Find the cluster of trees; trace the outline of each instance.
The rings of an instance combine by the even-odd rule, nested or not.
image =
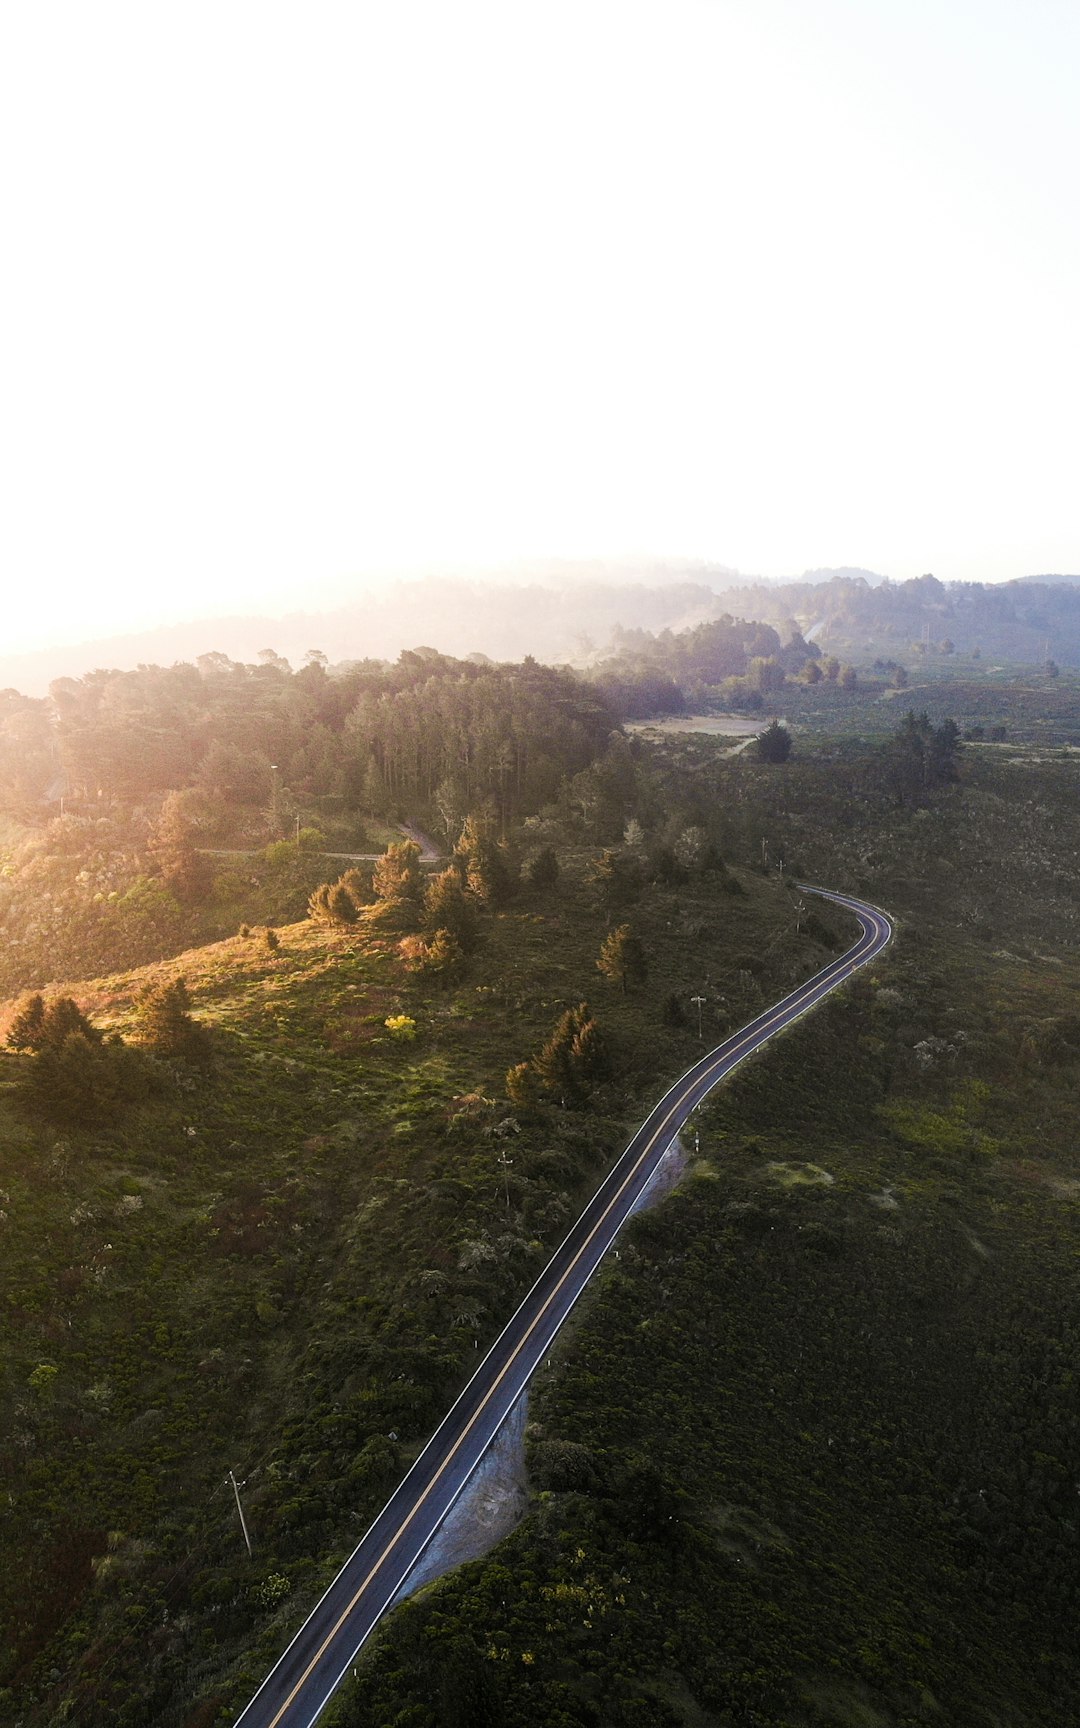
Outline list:
[[[710,830],[710,813],[692,803],[672,809],[666,820],[657,821],[648,835],[636,817],[627,822],[621,846],[604,848],[591,868],[591,879],[600,912],[613,917],[638,901],[649,884],[673,887],[707,874],[719,878],[720,891],[734,895],[742,892],[737,879],[728,871]]]
[[[496,837],[492,808],[467,816],[447,867],[427,877],[421,869],[421,847],[411,839],[391,844],[370,870],[349,869],[335,882],[320,883],[309,899],[309,916],[318,921],[346,928],[356,923],[363,910],[380,924],[404,932],[399,947],[408,971],[448,979],[478,943],[484,910],[504,905],[514,892],[520,877],[517,862],[510,848]],[[546,847],[531,860],[530,880],[541,886],[557,878],[558,864],[554,852]]]
[[[960,729],[951,717],[934,726],[925,711],[917,715],[909,709],[893,739],[886,758],[886,779],[896,801],[903,806],[921,803],[930,791],[956,780],[961,742]]]
[[[654,637],[644,630],[616,631],[613,655],[597,667],[591,676],[620,717],[682,712],[690,702],[715,700],[756,711],[792,677],[810,684],[829,682],[851,690],[857,683],[856,671],[805,638],[790,616],[780,628],[725,614],[718,619],[678,633],[667,630]]]
[[[609,1073],[609,1061],[602,1034],[585,1001],[563,1013],[539,1052],[508,1070],[505,1081],[508,1098],[518,1107],[527,1108],[543,1101],[553,1101],[563,1106],[578,1106],[584,1103],[593,1084]]]
[[[91,1021],[70,996],[58,996],[46,1001],[41,993],[30,994],[18,1005],[7,1036],[7,1047],[31,1058],[23,1086],[24,1097],[35,1112],[61,1122],[107,1123],[128,1106],[145,1098],[153,1086],[155,1075],[142,1059],[142,1053],[200,1064],[208,1061],[210,1046],[208,1031],[191,1017],[189,995],[183,977],[147,987],[140,1000],[137,1014],[138,1048],[131,1047],[117,1032],[105,1033]]]
[[[478,667],[434,656],[419,663],[413,680],[392,689],[365,687],[351,711],[345,728],[351,761],[362,769],[366,801],[375,809],[433,807],[448,837],[459,827],[467,812],[486,799],[492,800],[504,829],[516,817],[534,812],[555,797],[563,775],[584,769],[602,750],[616,722],[613,712],[595,690],[570,673],[542,666],[528,658],[520,667]]]
[[[21,1003],[8,1034],[8,1046],[31,1057],[23,1094],[33,1111],[60,1122],[85,1121],[102,1124],[145,1094],[145,1074],[136,1057],[117,1033],[107,1036],[86,1017],[71,997],[56,997],[47,1004],[39,993]]]
[[[352,867],[333,882],[324,882],[318,885],[309,898],[308,914],[314,921],[341,926],[355,925],[363,907],[374,899],[372,875]]]

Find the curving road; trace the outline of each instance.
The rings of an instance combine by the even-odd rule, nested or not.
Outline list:
[[[730,1071],[879,954],[893,933],[887,916],[854,898],[801,884],[802,890],[818,894],[857,914],[862,930],[859,940],[841,956],[702,1058],[675,1083],[642,1125],[395,1492],[238,1719],[235,1728],[311,1728],[463,1488],[625,1220],[670,1143],[693,1110]]]

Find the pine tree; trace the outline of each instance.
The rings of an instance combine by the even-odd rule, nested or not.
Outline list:
[[[570,1049],[570,1058],[575,1074],[590,1082],[602,1078],[607,1074],[609,1067],[607,1052],[601,1031],[595,1020],[588,1018],[577,1028]]]
[[[461,967],[464,957],[462,949],[455,935],[450,931],[444,928],[437,930],[429,940],[417,935],[406,936],[399,944],[407,969],[415,974],[427,974],[442,978],[448,977]]]
[[[195,842],[201,828],[205,828],[208,820],[205,795],[189,787],[181,791],[171,791],[163,803],[152,833],[151,848],[158,856],[163,884],[182,903],[191,904],[204,900],[209,894],[214,879],[210,859],[196,849]]]
[[[425,919],[431,929],[452,932],[463,952],[471,949],[475,943],[477,932],[477,916],[474,902],[463,887],[459,872],[452,865],[430,879],[424,895]]]
[[[557,855],[549,845],[536,853],[529,864],[527,874],[530,885],[535,889],[545,890],[554,886],[559,878],[559,865]]]
[[[467,817],[455,849],[455,858],[464,874],[469,891],[484,905],[495,906],[503,905],[510,898],[514,883],[514,873],[507,850],[495,838],[492,821],[485,814],[472,814]]]
[[[103,1035],[100,1030],[94,1027],[70,997],[55,998],[45,1007],[40,996],[31,996],[21,1007],[9,1033],[8,1042],[11,1047],[37,1052],[59,1048],[70,1033],[79,1032],[91,1042],[101,1043]],[[17,1036],[20,1042],[13,1041]]]
[[[583,1002],[563,1013],[550,1036],[531,1062],[540,1089],[563,1103],[581,1101],[589,1082],[602,1076],[607,1070],[607,1060],[600,1033],[587,1003]]]
[[[8,1033],[6,1042],[11,1049],[22,1051],[37,1051],[42,1048],[44,1041],[45,1009],[44,998],[39,994],[34,994],[23,999],[18,1008]]]
[[[792,743],[790,732],[775,718],[766,729],[756,739],[757,754],[761,761],[776,764],[787,761],[791,753]]]
[[[322,883],[312,892],[308,902],[308,916],[316,921],[346,926],[356,923],[360,906],[370,901],[370,878],[365,879],[359,871],[349,870],[335,883]]]
[[[442,976],[448,976],[459,970],[464,958],[463,950],[456,935],[446,928],[439,928],[434,934],[428,946],[426,969]]]
[[[331,883],[325,882],[318,885],[311,894],[308,901],[308,914],[311,919],[317,922],[329,922],[331,917],[329,905],[329,898],[331,890]]]
[[[571,1059],[571,1050],[576,1029],[573,1010],[567,1010],[560,1019],[552,1033],[532,1061],[541,1089],[564,1103],[578,1094],[577,1078]]]
[[[517,1107],[523,1109],[535,1107],[540,1102],[541,1090],[540,1078],[534,1062],[528,1060],[517,1064],[508,1069],[505,1078],[505,1086],[508,1098]]]
[[[336,924],[348,926],[356,923],[358,914],[356,905],[344,884],[339,881],[330,889],[327,900],[327,908],[330,920]]]
[[[190,1013],[190,998],[184,978],[177,978],[169,983],[149,987],[140,1000],[138,1019],[141,1041],[146,1047],[162,1055],[190,1060],[203,1060],[209,1055],[209,1039],[206,1030],[193,1019]]]
[[[373,890],[377,900],[389,906],[402,907],[417,907],[424,891],[419,865],[421,849],[413,840],[390,844],[385,853],[375,864],[373,875]]]
[[[357,909],[372,903],[374,897],[372,868],[368,865],[363,868],[351,865],[340,877],[340,882],[348,891]]]
[[[27,1083],[29,1100],[42,1114],[58,1121],[106,1125],[145,1092],[145,1073],[136,1056],[116,1034],[105,1040],[93,1027],[72,1029],[57,1043],[45,1047],[34,1057]]]
[[[629,925],[625,924],[611,932],[602,944],[600,956],[596,962],[598,970],[605,976],[620,983],[624,995],[630,985],[643,983],[647,975],[647,962],[642,944]]]

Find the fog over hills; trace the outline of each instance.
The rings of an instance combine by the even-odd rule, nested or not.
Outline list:
[[[426,644],[458,657],[478,653],[497,660],[521,659],[527,653],[549,663],[586,662],[607,644],[616,626],[681,630],[717,615],[716,590],[743,577],[722,565],[688,560],[621,559],[617,560],[533,561],[478,575],[455,571],[367,585],[351,599],[333,608],[203,618],[30,652],[0,655],[0,685],[43,695],[54,677],[77,677],[98,666],[125,669],[143,663],[169,664],[216,651],[249,663],[268,647],[298,666],[310,649],[322,650],[332,663],[369,658],[396,658],[403,648]]]
[[[518,660],[528,654],[550,664],[590,665],[609,651],[616,631],[678,632],[727,614],[786,628],[790,624],[851,652],[893,646],[900,656],[911,641],[949,639],[959,652],[979,651],[1022,663],[1052,655],[1066,665],[1080,664],[1080,575],[1028,576],[1006,583],[941,582],[929,575],[901,582],[858,567],[809,570],[796,580],[749,577],[720,564],[700,560],[627,559],[523,562],[481,575],[454,572],[387,580],[332,608],[202,618],[30,652],[0,655],[0,685],[40,696],[57,677],[78,677],[97,667],[126,669],[142,664],[172,664],[216,652],[247,664],[269,649],[298,666],[312,649],[323,652],[332,664],[369,658],[394,660],[403,648],[427,645],[454,656],[482,655],[498,661]]]

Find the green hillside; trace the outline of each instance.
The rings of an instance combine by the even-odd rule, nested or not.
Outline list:
[[[273,951],[259,930],[142,969],[69,987],[92,1026],[122,1035],[137,1052],[144,988],[184,977],[196,1021],[210,1032],[210,1065],[143,1053],[142,1087],[116,1118],[96,1126],[26,1086],[40,1057],[8,1051],[0,1060],[0,1189],[5,1346],[0,1401],[8,1437],[1,1601],[4,1717],[27,1724],[186,1724],[216,1720],[218,1707],[242,1699],[408,1462],[649,1102],[700,1050],[695,1027],[664,1024],[704,989],[710,1037],[820,964],[851,932],[827,911],[811,926],[779,884],[708,862],[672,887],[615,882],[595,849],[564,850],[555,887],[520,890],[502,910],[478,912],[478,942],[454,982],[434,985],[406,971],[398,918],[379,905],[343,929],[307,922],[281,928]],[[566,1006],[590,1001],[608,1059],[588,1098],[512,1109],[504,1089],[505,1070],[541,1049]],[[649,977],[625,993],[596,970],[604,932],[629,920],[642,941]],[[243,1478],[255,1560],[244,1554],[226,1474]]]

